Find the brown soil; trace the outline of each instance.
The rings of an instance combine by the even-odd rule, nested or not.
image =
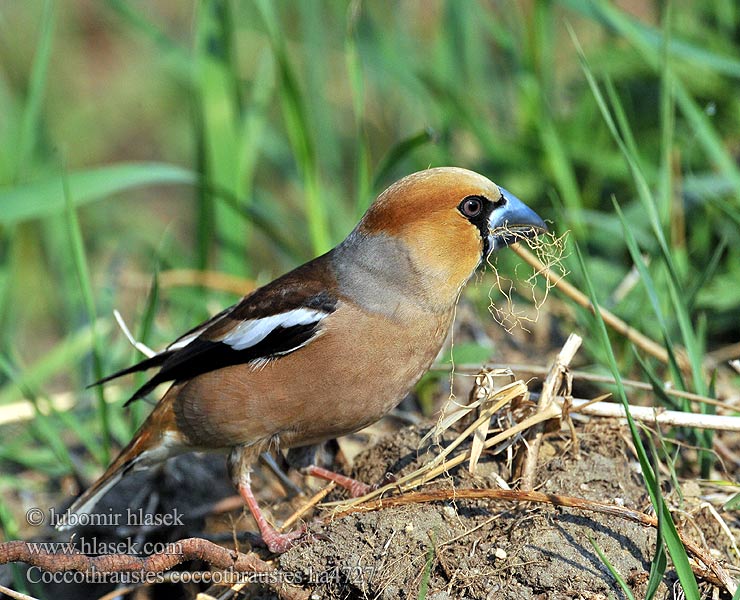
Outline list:
[[[399,507],[349,515],[310,530],[323,535],[311,543],[297,547],[280,557],[280,568],[318,582],[313,589],[321,597],[358,597],[390,599],[418,598],[421,585],[428,584],[427,599],[466,598],[572,598],[623,597],[623,593],[592,545],[592,540],[631,584],[637,597],[641,595],[640,584],[647,581],[647,571],[655,546],[655,531],[614,517],[551,507],[484,501],[461,500]],[[537,486],[542,491],[622,504],[643,511],[648,503],[640,477],[625,458],[627,452],[620,427],[604,423],[589,426],[580,435],[580,457],[565,450],[566,440],[559,440],[544,449],[552,457],[539,469]],[[368,481],[379,481],[387,471],[402,475],[419,467],[426,458],[417,452],[420,436],[418,428],[409,427],[356,457],[355,476]],[[467,488],[497,487],[494,474],[506,475],[505,457],[484,460],[474,477],[462,468],[432,486]],[[669,597],[670,579],[658,595],[659,599]]]
[[[626,597],[594,548],[595,543],[628,584],[636,598],[643,598],[656,538],[656,531],[616,517],[542,504],[460,499],[453,502],[437,502],[391,507],[331,519],[329,510],[318,512],[323,520],[308,523],[313,537],[274,560],[289,581],[297,581],[316,598],[445,599],[620,598]],[[595,420],[578,427],[578,456],[566,432],[549,434],[543,447],[536,483],[538,491],[618,504],[647,513],[651,507],[629,446],[627,430],[613,421]],[[163,472],[146,482],[131,480],[107,501],[130,507],[133,497],[156,488],[161,513],[174,506],[194,518],[183,527],[150,532],[146,538],[168,542],[193,535],[207,536],[231,548],[237,535],[242,552],[254,541],[252,520],[238,517],[241,511],[202,520],[215,500],[230,492],[220,456],[190,456],[171,462]],[[354,458],[353,476],[368,482],[381,482],[387,473],[406,475],[430,460],[432,449],[419,449],[420,439],[428,429],[412,426],[397,430]],[[512,481],[512,463],[505,452],[497,456],[484,454],[474,476],[462,466],[429,484],[424,490],[485,488],[496,489],[500,480]],[[732,563],[730,541],[707,511],[697,511],[690,521],[679,525],[697,543],[716,552],[717,557]],[[259,478],[263,505],[279,520],[306,501],[303,497],[275,504],[274,477]],[[64,585],[45,587],[45,597],[64,598],[100,597],[109,587]],[[193,587],[155,586],[139,590],[139,598],[193,598],[199,589]],[[701,503],[687,487],[682,502],[665,485],[670,505],[682,508],[675,515],[688,514]],[[676,598],[677,580],[670,565],[656,598]],[[256,583],[229,597],[274,598],[274,594]],[[114,541],[132,533],[109,528],[80,534]],[[205,563],[186,563],[179,568],[192,571],[207,570]],[[0,583],[12,585],[8,566],[0,570]],[[705,597],[712,597],[713,588],[704,582]],[[729,523],[737,538],[739,529],[737,520]],[[342,499],[344,495],[336,490],[328,500]],[[456,433],[449,431],[443,443],[453,440]],[[216,594],[231,593],[221,586]],[[191,498],[192,506],[182,503]]]

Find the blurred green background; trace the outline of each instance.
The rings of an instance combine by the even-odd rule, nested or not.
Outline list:
[[[456,165],[479,171],[518,195],[580,246],[585,270],[569,252],[570,281],[583,289],[587,273],[601,304],[675,352],[685,347],[691,364],[688,373],[647,360],[642,368],[623,339],[611,338],[621,371],[626,374],[646,369],[662,381],[703,394],[714,394],[713,365],[733,356],[740,329],[740,8],[734,0],[683,2],[545,0],[370,2],[337,0],[292,2],[207,0],[196,1],[0,1],[0,411],[0,496],[12,502],[27,493],[61,495],[54,482],[74,471],[91,478],[149,409],[144,402],[125,412],[114,390],[84,390],[84,385],[138,357],[115,328],[111,310],[121,310],[138,338],[156,348],[238,298],[237,293],[215,290],[235,283],[221,276],[218,285],[173,285],[172,268],[237,276],[236,286],[262,283],[334,245],[345,236],[377,193],[398,177],[429,166]],[[609,351],[587,311],[573,309],[559,327],[584,335],[587,361],[604,371]],[[8,538],[19,528],[9,507],[0,500],[0,522]],[[643,279],[621,294],[619,284],[637,267]],[[499,264],[505,271],[518,260],[502,256]]]

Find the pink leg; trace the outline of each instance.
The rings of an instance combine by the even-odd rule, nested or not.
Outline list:
[[[247,472],[246,477],[241,478],[237,486],[240,495],[245,502],[257,524],[262,538],[270,551],[277,554],[283,553],[288,550],[296,544],[299,538],[305,534],[305,529],[303,528],[287,533],[279,533],[266,519],[259,507],[256,499],[251,489],[249,474]]]
[[[372,491],[374,487],[354,479],[315,465],[311,465],[305,469],[305,474],[333,482],[349,491],[351,497],[360,497]]]

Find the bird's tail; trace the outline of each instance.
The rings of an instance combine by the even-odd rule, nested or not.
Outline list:
[[[169,458],[183,452],[185,448],[175,430],[168,421],[171,414],[166,403],[160,403],[142,425],[128,445],[124,448],[99,479],[72,504],[56,525],[56,529],[62,531],[69,529],[78,523],[88,521],[81,516],[91,512],[102,497],[126,475],[133,470],[142,470],[163,462]]]

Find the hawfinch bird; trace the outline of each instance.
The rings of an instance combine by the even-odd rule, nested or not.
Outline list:
[[[276,279],[175,340],[161,352],[98,383],[133,372],[158,368],[150,380],[134,393],[129,402],[143,397],[164,381],[172,384],[133,438],[98,481],[72,504],[70,513],[88,513],[108,490],[130,471],[144,469],[188,451],[226,451],[232,481],[254,517],[266,546],[273,552],[286,551],[303,532],[279,533],[263,517],[250,486],[251,465],[266,449],[304,447],[357,431],[375,422],[396,406],[429,368],[447,336],[462,287],[491,253],[523,237],[532,237],[546,230],[543,220],[516,197],[479,174],[459,168],[434,168],[409,175],[392,185],[378,197],[346,239],[329,252]],[[365,490],[353,480],[316,467],[307,472],[337,481],[357,494]]]

